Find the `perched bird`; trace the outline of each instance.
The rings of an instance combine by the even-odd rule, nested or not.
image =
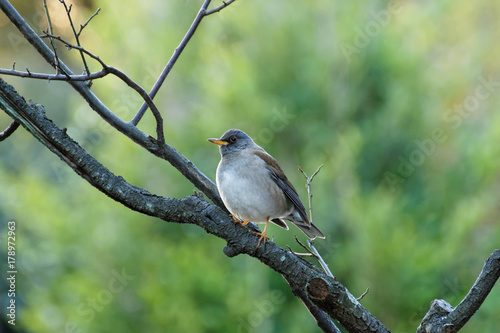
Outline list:
[[[311,239],[318,237],[325,238],[322,232],[313,224],[309,221],[306,210],[295,189],[285,175],[282,169],[276,160],[262,148],[255,143],[247,134],[238,129],[231,129],[224,133],[220,139],[207,139],[220,147],[221,159],[217,169],[216,178],[217,186],[221,197],[226,207],[231,213],[236,221],[244,225],[251,221],[255,223],[265,223],[265,227],[262,233],[256,233],[261,236],[258,245],[267,239],[266,234],[269,221],[288,230],[288,227],[284,220],[288,220],[294,224]]]

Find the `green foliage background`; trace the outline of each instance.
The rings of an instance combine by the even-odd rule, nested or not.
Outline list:
[[[371,290],[361,303],[395,332],[413,332],[434,298],[443,298],[455,306],[465,295],[480,271],[484,259],[500,245],[499,208],[500,180],[500,48],[500,3],[492,1],[427,1],[373,2],[319,0],[312,2],[240,0],[216,15],[205,18],[155,100],[164,116],[166,139],[213,179],[220,154],[205,138],[217,137],[230,128],[242,128],[278,159],[305,201],[306,193],[298,165],[311,175],[321,163],[325,165],[313,184],[315,222],[328,236],[316,244],[339,281],[359,296],[368,286]],[[319,332],[312,318],[279,275],[248,256],[228,258],[221,253],[225,242],[204,233],[200,228],[167,223],[132,212],[91,187],[22,129],[0,144],[0,199],[1,247],[5,248],[5,225],[9,219],[17,221],[19,327],[31,332]],[[72,11],[77,25],[84,22],[99,5],[102,9],[82,35],[83,46],[149,89],[191,23],[203,1],[86,1],[75,1]],[[180,198],[192,194],[194,187],[166,162],[156,159],[105,124],[66,83],[38,81],[1,76],[26,97],[44,105],[48,115],[109,169],[133,184],[160,195]],[[0,66],[42,72],[53,72],[0,14]],[[115,78],[96,80],[92,88],[106,105],[126,120],[131,119],[142,102],[138,96]],[[495,332],[500,325],[500,289],[497,285],[463,332]],[[47,30],[41,1],[12,1],[36,31]],[[59,1],[47,0],[57,34],[71,40],[70,28]],[[292,235],[304,236],[292,227],[291,232],[271,228],[277,244],[297,248]],[[82,70],[79,55],[59,46],[61,56],[79,74]],[[154,135],[154,120],[149,113],[138,127]],[[11,119],[0,114],[0,127],[5,128]],[[93,72],[100,68],[90,61]],[[125,273],[126,280],[115,278]]]

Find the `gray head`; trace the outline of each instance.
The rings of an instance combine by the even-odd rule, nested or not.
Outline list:
[[[218,145],[220,150],[222,158],[228,154],[232,153],[256,146],[253,140],[244,132],[238,129],[230,129],[224,133],[220,139],[208,139],[208,141]]]

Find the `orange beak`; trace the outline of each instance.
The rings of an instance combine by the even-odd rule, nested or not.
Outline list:
[[[228,143],[229,142],[218,139],[209,139],[207,140],[219,146],[223,145],[224,146],[228,144]]]

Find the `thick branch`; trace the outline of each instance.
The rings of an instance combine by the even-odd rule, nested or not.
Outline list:
[[[321,309],[315,304],[311,301],[308,295],[302,285],[298,285],[286,275],[283,275],[284,278],[290,286],[291,289],[294,295],[300,299],[307,308],[312,316],[316,319],[318,326],[325,332],[341,333],[340,331],[334,324],[331,320],[327,313]]]
[[[305,292],[307,283],[314,279],[319,279],[336,288],[339,292],[336,296],[340,299],[354,299],[353,303],[338,302],[335,310],[339,322],[349,328],[354,317],[357,322],[365,320],[378,321],[351,296],[345,287],[308,262],[270,241],[264,246],[257,247],[259,236],[254,235],[252,231],[234,223],[231,217],[222,209],[197,196],[191,196],[180,200],[158,196],[127,183],[122,177],[116,176],[89,155],[61,129],[60,129],[42,113],[32,108],[15,92],[13,88],[0,79],[0,108],[17,121],[29,132],[91,184],[105,194],[133,210],[171,222],[196,224],[212,234],[225,240],[228,244],[224,250],[227,255],[247,254],[256,258],[283,276],[290,285],[294,293],[298,295],[314,316],[319,326],[327,332],[337,332],[333,323],[321,310],[331,310],[331,306],[307,297]],[[387,332],[379,322],[379,332]]]
[[[390,332],[381,322],[369,313],[345,287],[330,277],[326,278],[322,277],[313,277],[307,281],[307,291],[310,299],[333,318],[343,323],[344,327],[350,332]],[[340,312],[339,308],[344,308]]]

